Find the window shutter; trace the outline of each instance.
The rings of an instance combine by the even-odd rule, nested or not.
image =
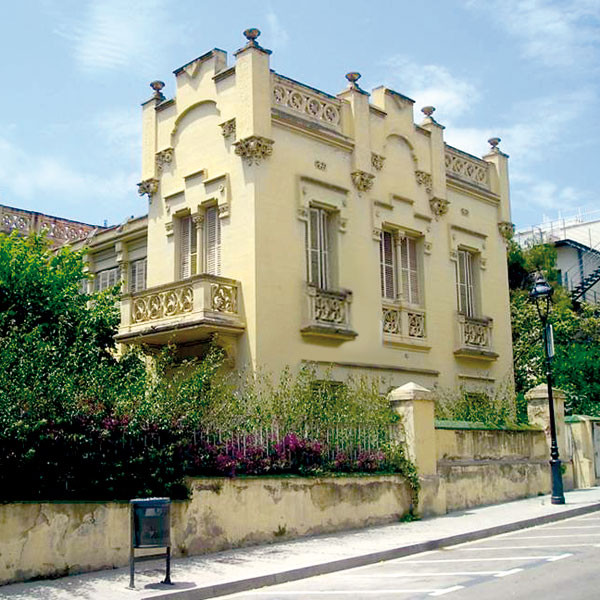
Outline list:
[[[221,270],[221,259],[220,252],[221,242],[220,221],[218,217],[218,212],[217,207],[206,208],[204,224],[205,229],[204,233],[205,247],[205,272],[209,274],[219,275]]]
[[[458,250],[457,277],[457,285],[458,307],[459,311],[467,316],[474,316],[474,292],[473,287],[472,256],[468,251],[462,250]]]
[[[319,280],[319,286],[324,289],[329,289],[329,241],[328,236],[329,232],[328,221],[329,216],[327,212],[321,209],[319,222],[320,228],[321,256],[321,270]]]
[[[180,279],[184,279],[190,277],[191,273],[190,256],[190,231],[191,217],[185,217],[181,219],[180,226]]]
[[[145,257],[144,259],[138,260],[131,263],[130,286],[130,291],[133,293],[146,289],[146,282],[147,260]]]
[[[308,279],[309,283],[318,286],[320,285],[319,278],[320,280],[319,233],[319,210],[315,208],[311,208],[308,226],[307,244],[308,264]]]
[[[382,297],[389,299],[396,299],[396,270],[394,244],[393,234],[388,231],[383,231],[380,241],[380,265],[381,291]]]

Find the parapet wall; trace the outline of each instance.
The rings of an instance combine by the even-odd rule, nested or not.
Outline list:
[[[191,480],[192,500],[173,502],[171,513],[171,541],[174,556],[197,555],[238,547],[397,521],[410,508],[410,489],[402,476],[336,477],[327,478],[265,477],[231,479],[223,478],[196,478]],[[0,585],[35,578],[51,577],[124,566],[128,563],[130,542],[129,533],[129,507],[127,502],[79,503],[42,503],[25,502],[0,505]]]

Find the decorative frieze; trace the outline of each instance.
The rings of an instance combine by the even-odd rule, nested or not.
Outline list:
[[[164,318],[186,313],[192,312],[193,308],[193,290],[191,286],[185,286],[174,289],[147,294],[133,298],[131,312],[131,320],[132,324]]]
[[[273,140],[259,136],[250,136],[235,143],[235,153],[246,161],[248,165],[259,164],[264,159],[272,155],[273,149]]]
[[[449,146],[446,146],[445,153],[445,166],[447,174],[455,176],[470,183],[489,189],[489,184],[488,163],[459,151]]]
[[[149,199],[157,192],[159,183],[158,179],[154,178],[150,178],[141,182],[137,184],[138,188],[138,193],[140,196],[147,195]]]
[[[432,197],[429,201],[431,210],[437,219],[448,212],[450,202],[447,200],[442,198]]]
[[[235,118],[233,118],[220,124],[222,130],[222,134],[225,139],[231,138],[231,137],[235,138],[236,134],[236,122]]]
[[[378,171],[382,170],[384,166],[385,158],[384,156],[374,153],[372,153],[371,158],[371,164],[374,169]]]
[[[351,173],[352,180],[354,185],[358,190],[362,192],[369,191],[372,187],[374,182],[375,176],[366,172],[360,170],[356,170]]]
[[[514,233],[514,227],[513,223],[507,221],[503,221],[498,223],[498,228],[500,233],[504,240],[508,242],[513,237]]]
[[[158,173],[162,172],[164,166],[168,164],[172,163],[173,158],[174,154],[174,148],[167,148],[157,153],[155,158],[156,162],[156,166]]]
[[[234,314],[237,313],[237,288],[235,285],[219,284],[216,283],[211,285],[211,308],[217,312],[230,313]]]
[[[30,220],[26,218],[22,215],[18,213],[6,212],[5,213],[3,208],[3,212],[0,223],[1,223],[2,229],[9,232],[15,229],[22,233],[27,233],[29,229],[30,225]]]
[[[424,186],[427,192],[430,193],[432,192],[432,178],[431,174],[421,170],[416,170],[415,173],[416,180],[419,185]]]
[[[273,106],[299,114],[303,117],[320,123],[326,126],[339,129],[341,119],[340,104],[339,100],[322,95],[306,87],[284,79],[280,77],[275,77],[273,88]]]

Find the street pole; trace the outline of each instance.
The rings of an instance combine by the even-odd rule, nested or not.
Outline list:
[[[565,504],[561,466],[557,441],[552,382],[552,358],[550,355],[547,317],[542,319],[544,331],[544,344],[546,363],[546,372],[548,395],[550,424],[551,446],[550,452],[551,456],[550,462],[552,491],[551,500],[551,504]]]

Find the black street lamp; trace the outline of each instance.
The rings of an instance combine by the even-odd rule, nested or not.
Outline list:
[[[546,373],[548,392],[550,425],[551,443],[551,456],[550,463],[551,469],[552,489],[551,504],[565,504],[560,460],[557,441],[552,384],[552,365],[551,361],[554,354],[552,329],[548,321],[554,290],[539,273],[529,295],[530,299],[534,300],[544,331],[544,344],[546,363]]]

